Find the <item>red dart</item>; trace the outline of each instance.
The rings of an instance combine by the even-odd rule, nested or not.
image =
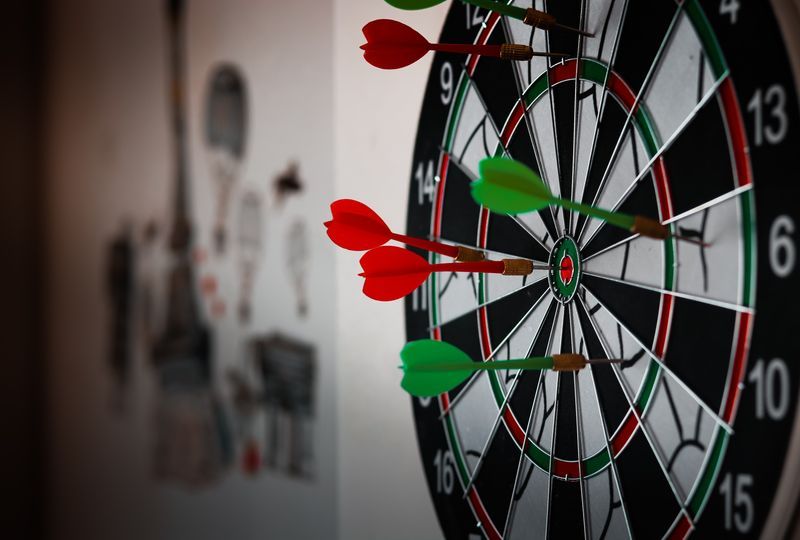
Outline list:
[[[367,252],[359,261],[364,271],[359,275],[365,278],[363,291],[366,296],[379,301],[390,301],[399,299],[411,293],[423,283],[432,272],[468,272],[491,273],[507,275],[529,275],[534,269],[532,262],[525,259],[506,259],[499,261],[462,262],[431,264],[418,255],[406,249],[393,246],[381,246]]]
[[[485,256],[483,252],[463,247],[449,245],[394,233],[389,228],[379,215],[366,205],[358,201],[347,199],[341,199],[331,203],[332,220],[324,223],[327,229],[327,234],[335,244],[342,248],[354,251],[363,251],[379,247],[392,239],[420,249],[436,253],[462,261],[477,261],[484,260]]]
[[[512,60],[529,60],[534,56],[547,56],[562,57],[567,55],[556,53],[535,53],[528,45],[507,44],[495,45],[455,44],[431,43],[415,30],[400,22],[388,19],[379,19],[366,24],[362,30],[368,42],[361,46],[366,61],[374,66],[383,69],[398,69],[412,64],[421,58],[429,51],[438,51],[451,53],[474,54]]]

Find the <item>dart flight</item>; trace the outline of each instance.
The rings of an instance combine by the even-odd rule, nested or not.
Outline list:
[[[391,301],[400,299],[417,289],[429,276],[432,272],[466,272],[489,273],[520,276],[532,273],[534,266],[531,261],[524,259],[505,259],[497,261],[462,262],[431,264],[417,254],[406,249],[394,246],[381,246],[367,252],[360,260],[363,271],[359,275],[365,278],[363,292],[367,297],[380,301]]]
[[[347,199],[341,199],[331,203],[331,211],[333,219],[324,223],[326,227],[329,238],[338,246],[351,251],[364,251],[376,248],[392,240],[404,243],[416,248],[453,258],[460,262],[485,260],[485,254],[481,251],[459,246],[455,246],[399,234],[393,233],[379,215],[366,205],[358,201]]]
[[[398,69],[413,64],[430,51],[466,54],[476,54],[510,60],[529,60],[534,56],[542,56],[563,57],[568,55],[557,53],[544,53],[534,52],[532,48],[526,45],[511,44],[493,45],[431,43],[415,30],[400,22],[387,19],[379,19],[366,24],[362,30],[367,42],[361,46],[366,61],[372,65],[381,69]]]
[[[700,244],[700,242],[671,234],[668,227],[654,219],[601,209],[593,206],[554,196],[539,176],[532,170],[520,162],[508,158],[495,157],[482,160],[479,165],[480,178],[471,184],[473,200],[496,213],[512,215],[538,211],[551,205],[559,206],[627,230],[632,233],[659,240],[674,238]]]
[[[402,388],[415,397],[431,397],[450,391],[469,378],[471,374],[477,370],[508,370],[515,369],[534,370],[579,371],[589,364],[605,364],[622,362],[619,360],[588,360],[581,354],[557,354],[552,356],[487,362],[475,362],[463,351],[449,343],[433,340],[424,339],[407,343],[400,353],[404,375],[401,384]]]
[[[548,30],[556,28],[574,32],[593,38],[593,34],[568,26],[558,23],[555,17],[545,12],[530,8],[524,8],[507,4],[493,0],[462,0],[462,2],[519,20],[530,26]],[[442,3],[448,0],[386,0],[387,3],[397,8],[407,10],[417,10],[426,9]]]

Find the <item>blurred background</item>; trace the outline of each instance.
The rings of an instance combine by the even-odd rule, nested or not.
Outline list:
[[[3,538],[68,539],[435,538],[440,536],[419,460],[409,401],[399,389],[396,356],[404,341],[402,303],[377,305],[361,297],[356,255],[335,251],[323,232],[332,199],[350,197],[367,201],[390,223],[403,228],[413,141],[430,57],[403,71],[380,72],[365,64],[359,52],[362,25],[372,19],[397,16],[386,3],[374,0],[8,0],[0,33],[3,179],[0,188],[3,355],[0,395]],[[438,35],[447,4],[402,17],[426,35]]]

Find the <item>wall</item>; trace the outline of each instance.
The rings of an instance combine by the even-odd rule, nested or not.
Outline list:
[[[398,355],[405,339],[402,302],[379,304],[360,295],[362,280],[358,275],[358,254],[340,252],[337,256],[337,288],[339,295],[337,337],[339,412],[339,497],[341,538],[436,538],[441,536],[419,459],[410,401],[399,387]],[[369,203],[395,230],[404,230],[413,145],[431,58],[427,57],[407,69],[382,72],[365,63],[357,47],[364,41],[360,29],[366,22],[380,18],[396,18],[414,27],[431,40],[438,38],[449,3],[419,12],[401,12],[378,0],[341,0],[335,3],[335,121],[337,198],[354,198]]]
[[[234,60],[245,73],[252,95],[249,140],[242,183],[267,193],[273,177],[295,158],[307,183],[306,193],[277,211],[270,200],[265,257],[259,270],[253,326],[260,331],[279,329],[316,343],[319,374],[315,439],[317,473],[314,482],[298,482],[274,473],[250,479],[234,469],[212,488],[192,489],[155,482],[152,472],[155,376],[144,354],[138,354],[124,403],[120,408],[106,360],[109,345],[105,266],[107,244],[126,222],[138,226],[154,218],[166,228],[173,179],[168,122],[166,44],[163,1],[77,0],[51,3],[51,69],[48,82],[47,238],[48,346],[50,504],[48,514],[50,537],[68,539],[215,538],[327,538],[336,536],[336,415],[334,309],[336,293],[332,285],[332,250],[316,218],[309,218],[311,265],[308,281],[312,304],[308,319],[298,319],[284,261],[287,222],[300,216],[323,216],[333,193],[332,3],[319,0],[295,0],[281,3],[197,0],[189,2],[188,25],[189,121],[193,214],[201,219],[195,231],[198,241],[209,244],[212,183],[208,176],[209,163],[200,126],[208,67],[220,60]],[[218,320],[215,346],[229,350],[238,337],[231,321]],[[222,357],[216,368],[219,379],[231,358]]]
[[[123,413],[114,409],[115,391],[106,361],[108,310],[104,281],[105,247],[126,223],[166,222],[171,198],[172,166],[168,123],[166,45],[162,1],[84,0],[52,3],[48,116],[48,326],[51,500],[48,519],[53,538],[291,538],[437,538],[440,534],[419,460],[410,402],[400,389],[396,357],[405,340],[401,303],[377,304],[361,296],[356,254],[333,250],[321,227],[330,200],[349,196],[369,203],[396,228],[403,229],[413,144],[430,58],[402,71],[381,72],[365,64],[358,49],[363,23],[382,16],[404,20],[432,38],[438,36],[448,5],[421,12],[400,12],[377,0],[265,2],[196,0],[189,2],[188,33],[189,121],[193,215],[200,218],[195,232],[201,244],[210,241],[214,194],[200,125],[208,67],[232,59],[243,69],[252,93],[251,127],[242,180],[247,187],[263,187],[294,158],[311,188],[302,199],[279,210],[271,207],[266,229],[266,254],[257,291],[256,327],[283,330],[318,344],[320,375],[316,443],[319,473],[315,484],[298,484],[276,475],[250,480],[235,471],[212,489],[196,490],[166,486],[152,479],[154,375],[143,354],[137,356]],[[313,258],[309,280],[312,311],[308,321],[297,319],[281,256],[285,251],[285,222],[307,214]],[[217,321],[216,346],[230,351],[240,335],[230,320]],[[215,268],[224,282],[230,269]]]

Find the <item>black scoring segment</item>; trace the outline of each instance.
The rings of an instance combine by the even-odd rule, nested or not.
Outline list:
[[[482,501],[493,522],[499,526],[504,524],[510,507],[511,491],[515,482],[520,449],[502,425],[498,429],[488,449],[481,468],[474,483],[479,493],[493,494],[491,497],[484,497]],[[478,457],[481,449],[475,449],[473,456]]]
[[[597,128],[597,139],[594,152],[594,156],[591,164],[583,194],[583,202],[590,203],[597,194],[601,186],[605,171],[613,153],[620,133],[621,133],[628,114],[621,108],[615,99],[607,97],[606,102],[600,122]],[[578,223],[585,221],[585,216],[579,216]]]
[[[481,89],[491,89],[491,92],[481,92],[486,108],[499,132],[502,129],[507,117],[518,100],[518,92],[516,84],[514,71],[515,67],[512,62],[486,57],[481,57],[472,76],[472,81]],[[497,26],[487,42],[490,45],[500,45],[506,42],[502,27],[502,22],[498,22]]]
[[[553,111],[556,121],[556,132],[558,159],[560,195],[564,198],[573,199],[572,188],[573,150],[574,130],[575,84],[574,80],[567,80],[552,87],[551,92]],[[572,212],[566,209],[562,209],[566,223],[570,222]]]
[[[450,241],[470,245],[476,245],[480,208],[472,198],[470,190],[470,180],[458,167],[451,165],[448,169],[448,175],[444,191],[442,224],[441,225],[441,237]]]
[[[591,367],[592,373],[594,379],[596,392],[600,401],[609,435],[613,434],[616,429],[626,417],[630,410],[629,405],[612,367],[608,365],[596,365]],[[577,309],[580,326],[583,334],[587,352],[588,358],[607,358],[606,353],[583,305],[579,304]]]
[[[633,529],[632,533],[635,538],[662,538],[680,511],[680,507],[659,464],[659,460],[640,427],[616,461],[618,471],[627,509],[627,513]]]
[[[627,23],[624,27],[617,53],[614,69],[629,85],[636,94],[641,87],[664,39],[667,37],[670,24],[678,8],[678,3],[671,1],[659,1],[643,2],[629,1],[628,6]],[[633,25],[629,21],[636,21]]]
[[[722,111],[717,100],[712,99],[700,110],[682,134],[664,155],[669,177],[674,211],[676,215],[693,209],[735,188],[730,149],[728,147],[726,130],[722,120]],[[697,148],[703,148],[702,154],[698,156]]]
[[[509,407],[513,412],[519,424],[525,430],[527,427],[530,416],[532,406],[532,402],[535,396],[541,374],[540,370],[524,370],[519,375],[520,379],[514,392],[508,402]]]
[[[554,16],[559,23],[574,28],[579,28],[581,24],[581,13],[583,0],[545,0],[545,9],[550,15]],[[573,56],[577,54],[579,39],[578,34],[573,32],[560,30],[547,31],[548,42],[549,40],[550,51],[564,53]],[[555,63],[558,61],[552,58],[551,63]]]
[[[640,215],[657,219],[659,214],[654,185],[651,173],[646,175],[640,180],[627,199],[618,210],[632,215]],[[631,232],[622,228],[603,223],[596,234],[581,251],[583,258],[587,258],[598,252],[632,236]],[[584,236],[584,241],[589,240],[589,232]]]
[[[555,443],[555,454],[559,459],[568,460],[578,460],[575,396],[574,374],[570,372],[559,373],[558,396],[557,433]],[[572,333],[572,322],[566,311],[563,316],[562,337],[559,352],[564,353],[572,353],[571,339]]]
[[[521,323],[536,302],[545,292],[548,288],[547,280],[540,280],[530,286],[509,295],[486,306],[491,349],[496,348],[512,331],[517,325]]]
[[[531,401],[535,396],[541,374],[538,370],[524,371],[517,389],[509,400],[509,404],[521,425],[526,426],[531,412]],[[555,320],[557,304],[551,303],[543,320],[541,327],[530,352],[530,357],[541,357],[549,355],[547,348]],[[542,407],[542,402],[540,397],[538,407]]]
[[[482,362],[483,359],[477,323],[477,319],[475,313],[468,313],[441,326],[441,340],[451,344],[459,348],[466,353],[476,362]],[[451,399],[455,398],[467,383],[466,381],[450,392]]]
[[[541,173],[534,148],[534,143],[529,130],[526,120],[523,118],[515,130],[511,138],[507,147],[508,152],[512,158],[523,163],[541,176]],[[551,238],[556,238],[560,235],[553,219],[553,214],[550,210],[546,210],[539,213]]]
[[[733,341],[735,334],[736,312],[699,302],[675,298],[667,352],[665,362],[668,368],[691,389],[714,411],[718,411],[722,403],[732,352],[735,348]]]
[[[488,217],[487,243],[486,249],[519,257],[542,261],[546,261],[550,254],[526,231],[510,217],[504,215],[491,213]]]
[[[623,331],[629,330],[640,341],[647,347],[651,349],[657,328],[661,295],[655,292],[594,277],[584,274],[581,281],[591,293],[600,300],[616,319],[624,326]]]
[[[572,177],[575,103],[575,80],[567,80],[551,88],[550,93],[555,121],[556,146],[558,154],[559,184],[561,196],[567,198],[572,198]],[[580,28],[581,22],[582,0],[559,0],[546,2],[548,12],[552,15],[562,24],[575,28]],[[578,56],[579,38],[577,33],[559,30],[553,30],[546,33],[551,52],[564,53],[574,57]],[[567,224],[571,218],[569,211],[562,209]],[[550,65],[557,64],[557,59],[549,59]]]
[[[549,538],[577,539],[584,538],[582,514],[582,503],[580,482],[574,481],[567,481],[554,477],[552,481],[552,489],[550,511]]]

